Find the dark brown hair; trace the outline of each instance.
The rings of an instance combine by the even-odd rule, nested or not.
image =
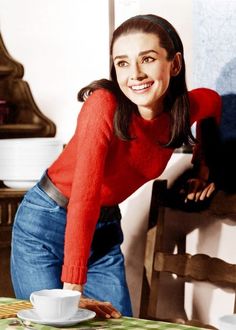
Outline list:
[[[191,131],[189,116],[189,102],[185,77],[185,69],[184,52],[182,42],[176,30],[168,21],[161,17],[149,14],[150,15],[140,15],[132,17],[124,22],[114,31],[111,43],[110,50],[111,56],[114,43],[120,36],[135,32],[150,33],[155,34],[160,39],[160,46],[164,48],[167,52],[167,59],[172,60],[177,52],[182,53],[182,66],[178,75],[171,77],[167,93],[164,100],[164,111],[169,113],[171,118],[171,130],[170,139],[165,146],[168,147],[177,148],[184,144],[189,144],[195,141]],[[114,118],[114,127],[116,135],[123,140],[132,140],[129,131],[129,126],[131,119],[132,112],[139,114],[137,106],[128,99],[122,92],[119,87],[117,80],[114,64],[112,62],[111,73],[111,80],[104,79],[95,81],[82,89],[78,94],[78,100],[83,101],[95,90],[101,88],[105,88],[113,92],[116,96],[118,103]]]

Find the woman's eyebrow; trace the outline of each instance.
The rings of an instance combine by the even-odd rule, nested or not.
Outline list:
[[[155,50],[151,49],[149,50],[142,51],[137,55],[140,56],[145,55],[149,53],[151,53],[160,54]],[[128,58],[128,55],[119,55],[115,56],[113,60],[122,59]]]
[[[149,53],[151,53],[160,54],[155,50],[152,49],[148,50],[142,51],[139,53],[139,57],[141,55],[145,55]]]
[[[115,56],[113,60],[120,59],[128,58],[128,56],[126,55],[117,55],[119,56]]]

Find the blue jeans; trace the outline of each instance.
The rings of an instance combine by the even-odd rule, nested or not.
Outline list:
[[[27,192],[16,213],[13,229],[12,238],[11,269],[11,273],[14,290],[17,298],[28,299],[32,291],[48,288],[62,288],[63,284],[60,279],[64,255],[64,239],[66,220],[66,210],[61,207],[44,192],[38,184]],[[120,246],[123,240],[123,235],[119,219],[112,218],[106,221],[98,221],[91,248],[88,266],[87,282],[84,288],[84,295],[88,297],[103,301],[109,301],[124,315],[131,317],[132,313],[130,299],[125,276],[124,259]]]

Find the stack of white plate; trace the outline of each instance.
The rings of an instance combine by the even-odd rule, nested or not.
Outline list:
[[[27,189],[33,186],[40,178],[49,165],[56,159],[63,149],[63,142],[56,138],[24,138],[20,139],[0,139],[0,180],[2,180],[7,187],[14,188]]]

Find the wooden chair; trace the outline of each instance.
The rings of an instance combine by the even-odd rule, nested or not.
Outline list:
[[[222,191],[217,192],[211,202],[210,206],[203,210],[184,210],[184,204],[182,210],[176,209],[177,204],[173,205],[173,190],[167,187],[167,180],[156,180],[153,184],[153,188],[150,209],[145,255],[143,280],[141,294],[140,317],[143,318],[163,320],[199,326],[203,326],[199,319],[192,320],[188,320],[184,309],[185,289],[185,283],[193,280],[210,282],[219,287],[228,287],[236,293],[236,264],[231,264],[218,258],[212,257],[204,253],[192,255],[186,252],[186,235],[194,228],[200,227],[198,216],[199,212],[206,217],[206,224],[210,215],[219,214],[223,219],[226,214],[231,213],[231,218],[236,222],[236,195],[232,194],[228,195]],[[189,222],[189,229],[181,229],[183,213],[187,220],[195,219]],[[172,222],[168,224],[168,216],[170,212],[178,214]],[[169,315],[168,311],[173,309],[173,304],[175,304],[176,315]],[[234,307],[229,313],[236,313],[236,301]],[[215,328],[215,327],[204,324],[205,327]],[[175,237],[175,228],[178,233]],[[176,203],[181,205],[181,200]],[[204,300],[202,304],[204,307]]]

